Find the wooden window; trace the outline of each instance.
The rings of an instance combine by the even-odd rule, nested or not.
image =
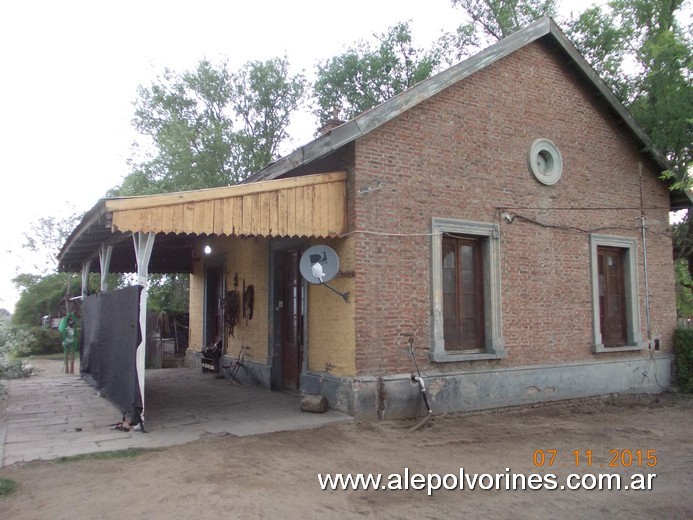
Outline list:
[[[624,250],[619,248],[597,247],[597,254],[599,285],[599,312],[602,341],[605,347],[623,346],[627,344],[626,302],[624,268]]]
[[[431,357],[433,362],[452,362],[499,359],[507,357],[502,332],[500,253],[500,229],[498,224],[434,217],[432,221],[431,279],[432,289],[432,317],[433,339]]]
[[[482,240],[477,237],[447,235],[443,236],[442,249],[443,309],[443,330],[446,350],[482,350],[485,344],[484,325],[484,294],[482,260]]]
[[[637,258],[638,249],[636,239],[609,235],[591,234],[590,239],[590,259],[592,307],[594,341],[592,349],[594,353],[641,350],[647,348],[648,342],[643,340],[641,325]]]

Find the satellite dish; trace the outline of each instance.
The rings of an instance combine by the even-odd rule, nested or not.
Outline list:
[[[328,246],[321,245],[317,245],[311,247],[304,252],[300,260],[299,267],[301,274],[305,280],[312,284],[325,284],[334,278],[339,271],[339,260],[335,251]]]

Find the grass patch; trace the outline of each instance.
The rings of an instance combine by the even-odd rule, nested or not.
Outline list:
[[[85,460],[98,460],[109,459],[130,458],[134,458],[146,452],[156,451],[156,449],[132,448],[127,448],[127,449],[98,452],[56,458],[55,462],[60,464],[69,463]]]
[[[18,486],[16,482],[10,479],[6,478],[0,478],[0,498],[10,496],[16,491]]]

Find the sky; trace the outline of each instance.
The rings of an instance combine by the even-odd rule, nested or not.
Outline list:
[[[131,156],[131,145],[138,137],[131,124],[138,85],[149,85],[166,67],[179,72],[192,69],[202,59],[227,60],[232,71],[251,60],[264,60],[285,55],[295,72],[303,70],[310,76],[317,62],[335,56],[360,39],[367,39],[374,33],[382,33],[395,23],[410,20],[417,48],[426,48],[445,30],[453,30],[462,20],[461,10],[452,7],[450,0],[352,0],[343,3],[312,0],[254,0],[246,3],[220,0],[123,0],[116,2],[69,0],[6,0],[0,7],[0,99],[3,108],[0,129],[0,176],[4,203],[0,205],[0,307],[12,311],[19,295],[10,280],[19,272],[30,271],[24,236],[38,219],[49,216],[62,217],[92,208],[107,190],[119,184],[130,171],[126,160]],[[305,116],[289,128],[293,139],[285,152],[311,141],[315,123]],[[569,2],[572,9],[592,2]]]

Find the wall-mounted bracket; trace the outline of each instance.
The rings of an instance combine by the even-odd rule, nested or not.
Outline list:
[[[348,291],[346,292],[341,292],[324,281],[323,283],[319,284],[326,287],[335,293],[341,296],[344,300],[344,301],[348,303],[348,297],[350,293]]]

